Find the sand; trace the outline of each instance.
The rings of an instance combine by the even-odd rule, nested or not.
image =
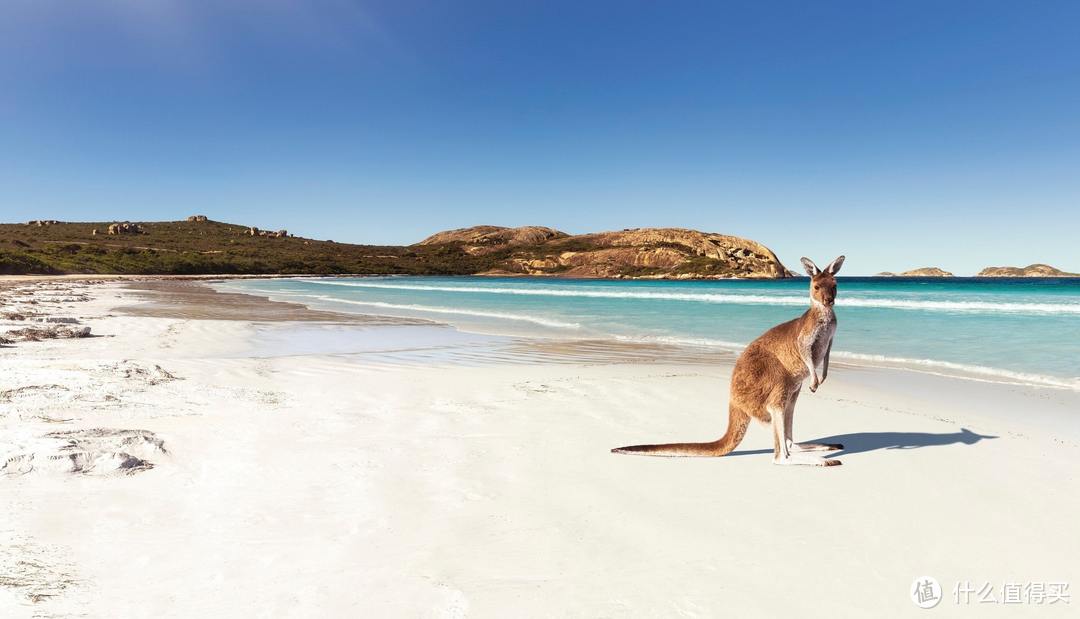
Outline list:
[[[803,394],[796,412],[796,439],[845,443],[839,468],[773,467],[769,430],[754,425],[738,452],[721,459],[672,459],[613,455],[609,448],[638,442],[713,439],[724,429],[730,358],[659,350],[626,350],[597,343],[532,342],[467,334],[434,324],[388,324],[261,310],[257,322],[183,306],[208,303],[204,297],[164,303],[117,283],[56,282],[19,295],[9,286],[0,303],[35,310],[90,326],[94,337],[13,343],[0,351],[0,488],[0,616],[450,617],[777,616],[1071,616],[1080,602],[1047,604],[956,603],[951,592],[958,582],[993,583],[999,599],[1004,583],[1080,583],[1078,393],[837,364],[818,394]],[[923,612],[908,598],[914,578],[933,575],[946,591],[939,607]],[[156,303],[142,315],[121,308]]]

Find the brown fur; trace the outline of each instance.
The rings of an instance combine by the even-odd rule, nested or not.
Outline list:
[[[803,258],[808,272],[812,276],[810,285],[811,307],[799,317],[771,328],[748,345],[737,359],[731,378],[728,429],[721,438],[713,442],[640,445],[615,448],[611,452],[659,456],[723,456],[734,450],[744,437],[752,417],[766,424],[773,423],[773,411],[784,415],[783,424],[786,436],[790,437],[795,404],[804,381],[809,379],[811,392],[816,390],[828,375],[828,358],[837,321],[832,309],[836,296],[836,281],[834,275],[843,261],[842,256],[821,272],[810,260]],[[807,367],[804,351],[809,351],[811,365],[820,360],[822,367],[821,376]],[[780,444],[781,437],[774,433],[774,455],[778,458],[788,450]],[[837,445],[804,445],[800,446],[805,451],[839,449]],[[827,459],[826,464],[840,462]]]

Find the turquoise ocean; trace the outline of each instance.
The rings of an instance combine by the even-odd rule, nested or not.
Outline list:
[[[232,280],[221,287],[337,311],[424,318],[453,325],[463,330],[497,334],[582,339],[607,339],[738,349],[772,326],[798,316],[808,307],[807,278],[762,281],[742,280],[678,281],[638,280],[573,280],[536,278],[444,277],[389,277]],[[837,309],[839,324],[832,358],[870,365],[900,366],[924,371],[1080,390],[1080,278],[951,278],[947,279],[839,277]]]

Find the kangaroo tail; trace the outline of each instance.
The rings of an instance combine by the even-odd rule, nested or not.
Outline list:
[[[696,443],[675,443],[627,446],[611,449],[612,453],[617,453],[669,457],[717,457],[725,455],[734,450],[745,436],[750,418],[745,412],[731,404],[728,429],[720,439],[712,442]]]

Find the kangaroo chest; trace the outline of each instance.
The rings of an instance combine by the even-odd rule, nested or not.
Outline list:
[[[815,367],[820,366],[823,362],[836,330],[836,322],[831,313],[811,323],[804,331],[799,342],[802,354],[811,358]]]

